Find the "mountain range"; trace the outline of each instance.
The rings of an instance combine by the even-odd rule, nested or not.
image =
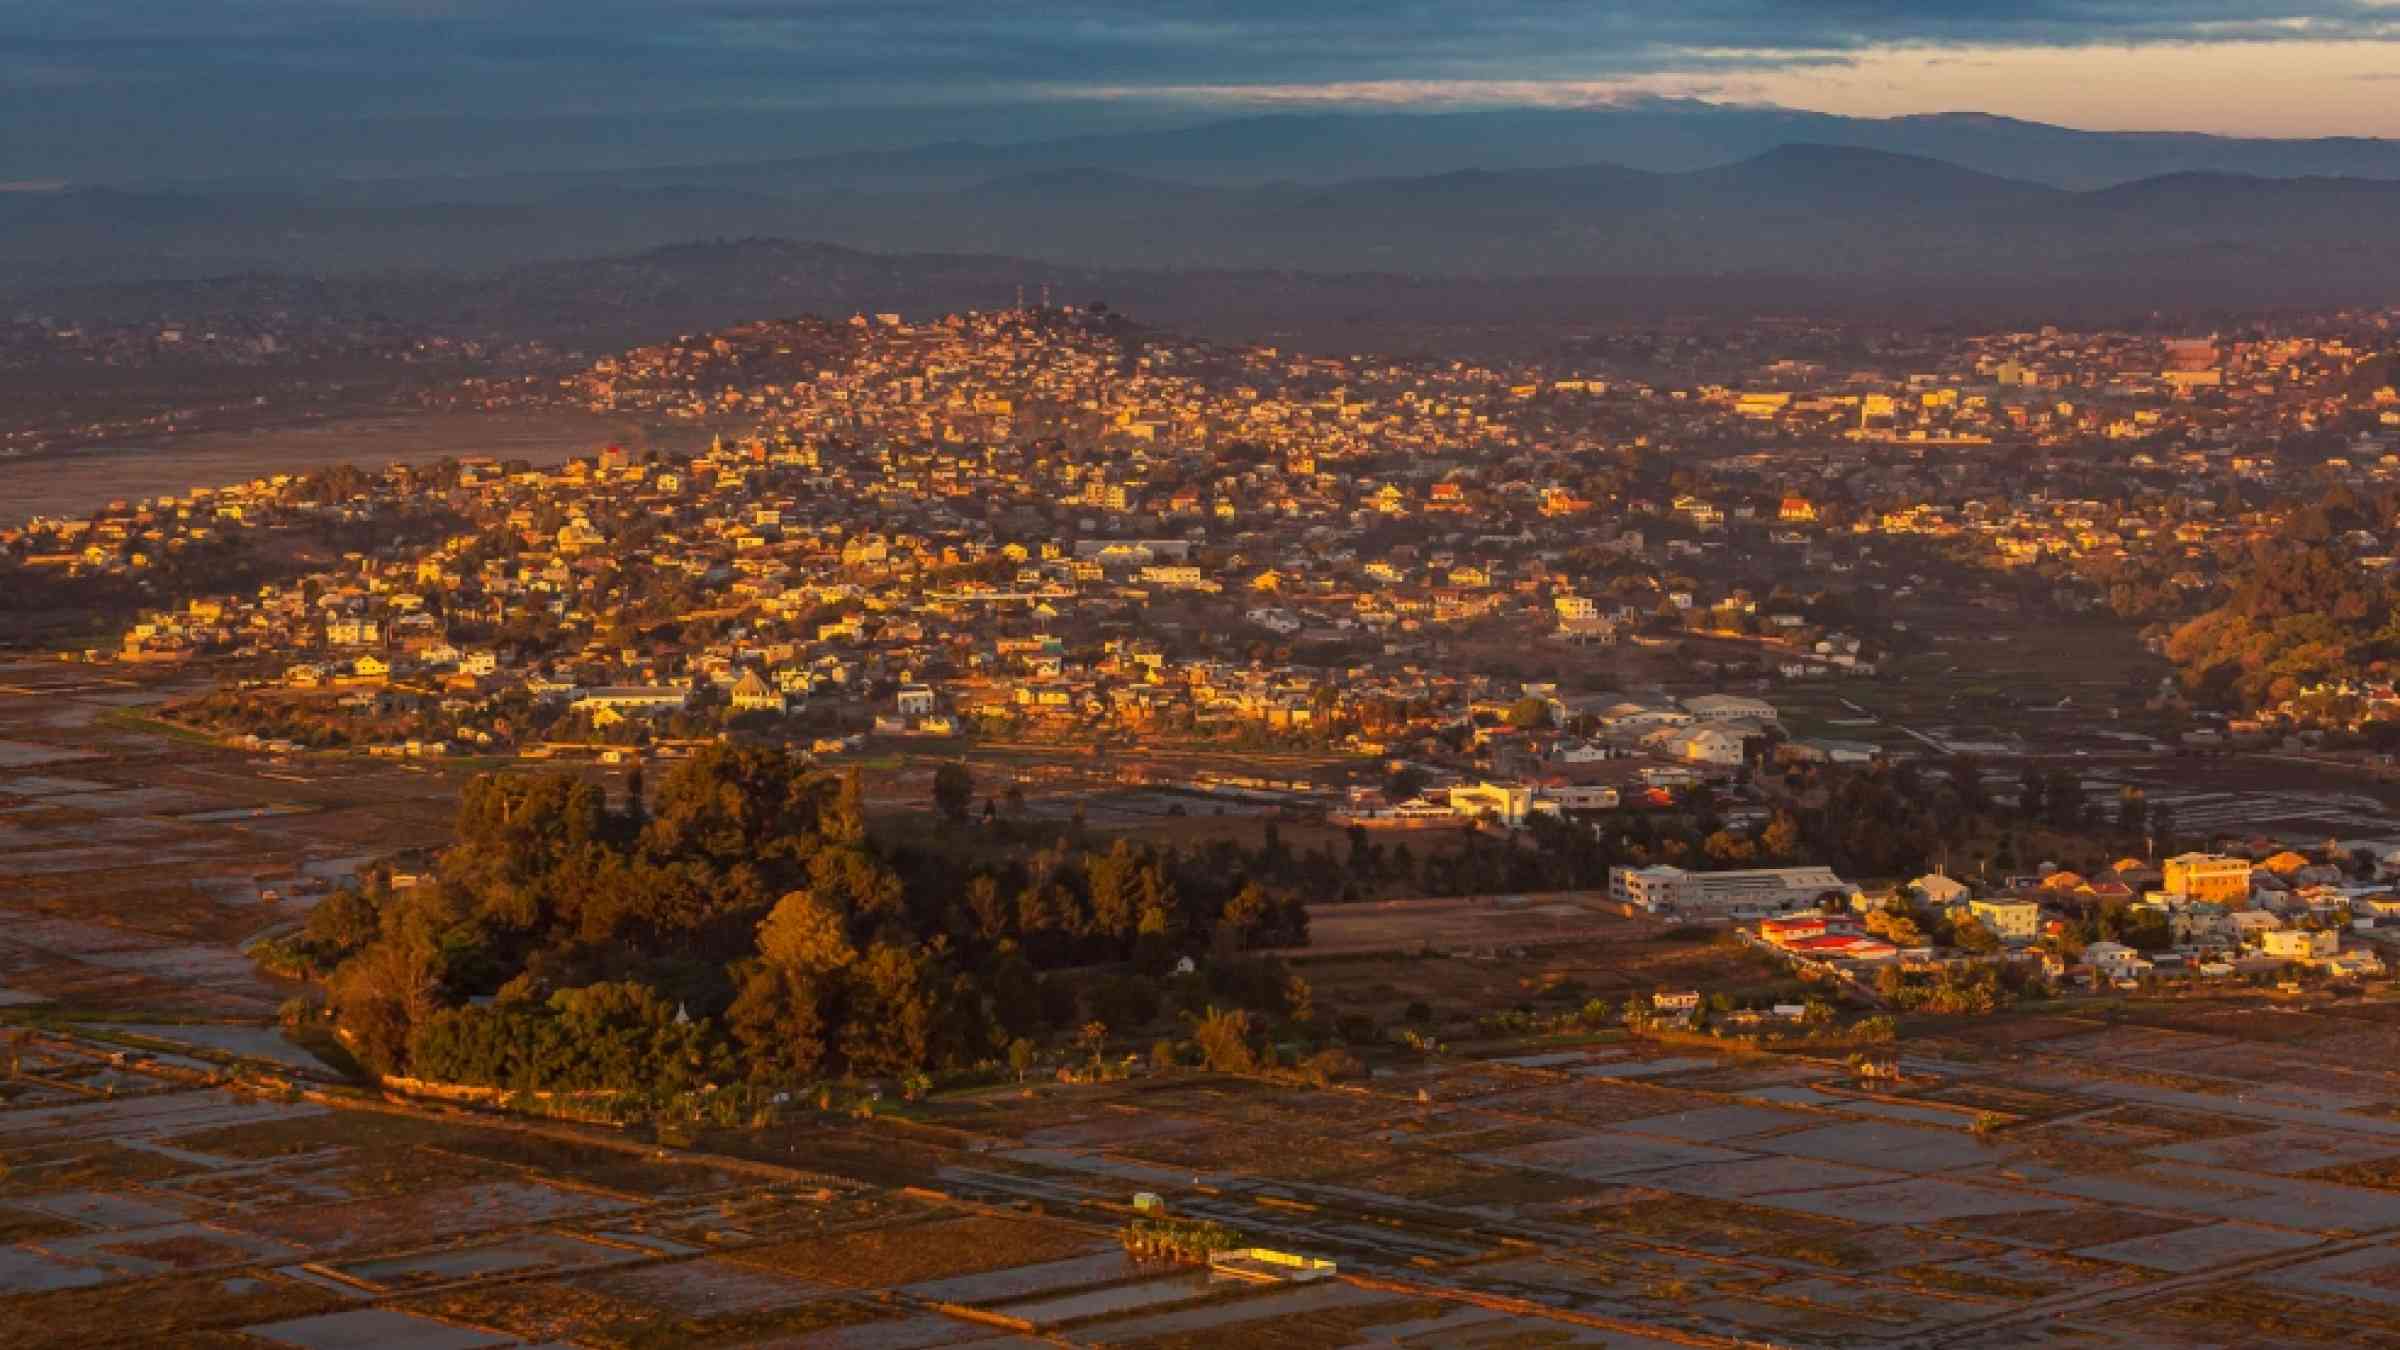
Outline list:
[[[1399,275],[1485,282],[1542,278],[1804,282],[1819,287],[1984,289],[2104,287],[2211,303],[2381,303],[2400,291],[2400,143],[2358,139],[2283,141],[2080,131],[1970,114],[1863,120],[1780,110],[1662,102],[1615,109],[1372,116],[1319,115],[1248,118],[1176,130],[1003,145],[950,143],[897,150],[619,172],[446,179],[84,187],[0,192],[0,290],[264,273],[300,277],[469,277],[702,241],[776,237],[885,254],[970,255],[1070,268]]]
[[[2300,139],[2244,138],[2181,132],[2090,131],[1970,112],[1870,118],[1692,100],[1657,99],[1605,107],[1412,113],[1310,112],[1244,116],[1176,128],[1021,141],[948,141],[911,147],[605,171],[341,180],[267,179],[215,184],[115,184],[138,191],[287,193],[318,205],[374,206],[544,201],[577,189],[703,188],[784,197],[799,193],[920,191],[964,187],[987,179],[1062,169],[1099,169],[1215,186],[1259,186],[1280,180],[1315,184],[1362,177],[1421,177],[1465,169],[1510,170],[1603,162],[1668,174],[1729,164],[1793,143],[1873,150],[1942,160],[1985,173],[2072,189],[2093,189],[2161,175],[2195,172],[2274,177],[2400,178],[2400,141],[2353,137]]]
[[[1239,186],[1203,184],[1092,166],[1030,170],[951,188],[774,195],[722,187],[577,185],[539,202],[331,205],[291,194],[80,191],[0,195],[0,277],[23,285],[69,277],[127,280],[263,271],[334,275],[398,271],[454,275],[702,240],[773,236],[886,252],[999,254],[1059,265],[1174,270],[1229,268],[1391,273],[1453,278],[1778,276],[1863,284],[2140,282],[2228,295],[2266,291],[2294,302],[2379,301],[2400,289],[2400,180],[2179,172],[2096,189],[2068,189],[1922,157],[1837,146],[1792,143],[1731,164],[1666,173],[1609,163]]]

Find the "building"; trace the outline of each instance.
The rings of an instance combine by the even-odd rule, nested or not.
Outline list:
[[[1908,889],[1916,893],[1925,903],[1938,909],[1944,909],[1967,902],[1971,896],[1971,889],[1962,882],[1939,873],[1929,873],[1910,882]]]
[[[1968,903],[1969,913],[2005,943],[2026,943],[2034,941],[2040,936],[2041,906],[2033,900],[2010,898],[1973,899]]]
[[[575,710],[588,712],[607,711],[619,713],[651,714],[681,710],[688,706],[691,691],[681,688],[653,686],[606,686],[579,690],[571,705]]]
[[[934,691],[926,685],[906,685],[899,690],[895,699],[895,711],[902,716],[922,716],[934,712],[936,702]]]
[[[730,704],[736,712],[769,712],[781,714],[788,710],[787,698],[783,692],[769,685],[754,671],[746,671],[730,690]]]
[[[2296,961],[2319,961],[2336,955],[2339,949],[2339,936],[2335,932],[2298,929],[2283,929],[2265,932],[2261,936],[2261,951],[2267,956]]]
[[[1543,788],[1539,794],[1539,801],[1555,804],[1556,809],[1567,811],[1615,810],[1621,803],[1621,793],[1616,787],[1603,785],[1575,785],[1561,784]]]
[[[1759,930],[1760,936],[1774,945],[1783,946],[1832,934],[1858,934],[1864,931],[1860,920],[1855,915],[1815,912],[1780,918],[1770,918],[1760,921]]]
[[[2090,943],[2083,951],[2083,960],[2105,978],[2111,981],[2136,980],[2153,972],[2154,964],[2130,946],[2110,941]]]
[[[1521,827],[1534,808],[1534,790],[1530,785],[1492,783],[1487,781],[1473,786],[1461,786],[1450,789],[1450,802],[1453,813],[1470,819],[1488,818],[1511,828]]]
[[[1778,719],[1776,709],[1765,700],[1732,695],[1708,694],[1682,700],[1682,707],[1698,722],[1751,721],[1770,724]]]
[[[1745,738],[1731,731],[1708,725],[1674,733],[1660,738],[1660,748],[1689,762],[1725,767],[1738,766],[1744,762]]]
[[[1610,871],[1611,898],[1656,914],[1696,914],[1734,916],[1771,913],[1812,906],[1829,893],[1846,899],[1858,890],[1825,867],[1810,867],[1697,873],[1662,864],[1645,868],[1617,867]]]
[[[1884,961],[1899,955],[1899,949],[1888,940],[1860,932],[1830,932],[1813,937],[1794,939],[1778,944],[1794,955],[1820,961],[1831,960]]]
[[[2162,889],[2171,895],[2187,900],[2200,900],[2229,905],[2245,904],[2250,897],[2252,865],[2248,860],[2222,855],[2193,852],[2170,858],[2165,862]]]

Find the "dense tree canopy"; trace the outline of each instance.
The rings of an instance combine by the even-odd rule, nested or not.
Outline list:
[[[1156,992],[1080,994],[1045,972],[1129,962],[1155,975],[1187,954],[1304,942],[1306,913],[1286,884],[1296,873],[1287,852],[1178,854],[1120,841],[1102,852],[1075,851],[1059,836],[1005,842],[996,829],[891,845],[871,838],[860,781],[816,771],[781,749],[715,745],[676,766],[648,802],[611,803],[601,787],[566,774],[480,777],[461,794],[455,841],[420,885],[394,891],[387,880],[328,899],[302,935],[357,1051],[373,1067],[527,1090],[669,1092],[737,1076],[772,1082],[835,1073],[895,1074],[996,1060],[1015,1038],[1074,1023],[1098,999],[1118,1014],[1156,1012]]]

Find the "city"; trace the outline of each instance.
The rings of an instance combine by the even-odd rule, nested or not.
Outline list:
[[[884,13],[669,16],[633,3],[605,60],[564,38],[582,16],[359,11],[318,26],[269,5],[235,25],[98,8],[178,58],[112,65],[92,16],[0,21],[0,52],[92,52],[0,174],[0,1345],[479,1346],[2111,1346],[2400,1345],[2400,274],[2371,236],[2400,215],[2400,121],[2332,86],[2304,117],[2293,89],[2400,40],[2379,15],[2122,15],[1783,17],[1755,38],[1600,2],[1571,14],[1098,16],[1047,3],[990,15],[934,0],[945,44]],[[324,112],[336,68],[385,99],[285,144],[256,131],[280,104]],[[2103,48],[2158,102],[2112,114],[2076,73]],[[2242,58],[2256,79],[2220,110],[2182,93],[2209,61]],[[257,94],[188,92],[185,156],[143,89],[212,89],[239,68]],[[615,89],[641,127],[559,112],[566,85]],[[761,42],[819,87],[753,83]],[[999,111],[911,82],[958,69]],[[462,98],[453,125],[408,89]]]

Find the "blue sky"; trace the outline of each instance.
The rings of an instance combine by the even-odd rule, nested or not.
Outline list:
[[[2074,125],[2292,135],[2400,135],[2400,0],[1979,0],[1676,0],[1664,2],[1265,0],[1187,4],[1142,0],[500,0],[7,0],[0,4],[0,180],[454,172],[723,159],[968,137],[999,140],[1176,124],[1269,108],[1413,109],[1597,104],[1657,94],[1767,103],[1868,115],[1975,109]]]

